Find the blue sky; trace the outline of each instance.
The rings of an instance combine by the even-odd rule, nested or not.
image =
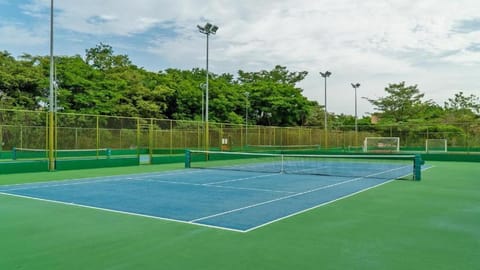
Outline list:
[[[168,1],[160,0],[55,0],[55,55],[84,55],[85,50],[101,42],[111,45],[117,54],[128,54],[134,63],[152,71],[174,68],[187,69],[205,66],[205,37],[197,31],[196,25],[211,22],[218,25],[220,29],[210,42],[210,69],[216,73],[235,73],[240,69],[247,71],[271,70],[277,64],[285,66],[292,71],[308,71],[309,75],[300,85],[304,90],[304,95],[323,104],[324,88],[319,72],[328,70],[333,73],[328,82],[328,111],[354,115],[354,92],[350,83],[360,83],[359,97],[379,98],[384,95],[384,89],[388,84],[404,81],[409,85],[417,85],[427,98],[441,104],[459,91],[480,96],[480,81],[478,77],[480,66],[480,2],[471,0],[448,1],[444,0],[318,0],[246,0],[242,1],[220,0],[201,1],[187,0]],[[0,50],[5,50],[16,56],[26,53],[37,55],[47,55],[49,51],[49,16],[50,0],[0,0]],[[375,111],[366,100],[359,98],[359,115]]]

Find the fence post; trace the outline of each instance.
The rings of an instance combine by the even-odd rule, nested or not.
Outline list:
[[[140,159],[140,118],[137,117],[136,119],[137,121],[136,143],[137,153],[137,158]]]
[[[149,138],[149,157],[150,163],[151,163],[153,156],[153,147],[154,149],[153,142],[153,137],[154,131],[153,118],[150,118]]]
[[[99,115],[97,115],[96,118],[96,157],[98,160],[99,156],[100,140],[99,123]]]
[[[170,120],[170,154],[173,154],[173,120]]]

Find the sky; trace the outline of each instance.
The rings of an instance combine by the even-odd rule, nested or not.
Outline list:
[[[152,72],[171,68],[188,69],[205,67],[206,44],[204,35],[198,32],[197,26],[210,22],[220,27],[217,34],[210,37],[209,70],[217,74],[228,73],[236,75],[239,70],[251,72],[273,69],[277,65],[286,66],[289,71],[308,71],[308,76],[298,86],[303,89],[303,95],[324,105],[324,80],[318,72],[330,71],[332,75],[327,80],[327,110],[332,113],[355,115],[355,95],[351,83],[361,83],[357,91],[358,116],[367,115],[376,111],[364,97],[375,99],[386,95],[384,90],[389,84],[403,82],[409,85],[417,85],[427,100],[432,100],[440,105],[459,92],[480,96],[480,2],[476,0],[245,0],[178,0],[174,1],[156,0],[54,0],[54,55],[85,55],[85,50],[94,47],[101,42],[112,46],[116,54],[127,54],[134,64]],[[26,53],[34,55],[49,55],[50,0],[0,0],[0,51],[7,51],[16,57]]]

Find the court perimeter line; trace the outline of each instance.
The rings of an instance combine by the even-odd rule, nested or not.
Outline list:
[[[104,182],[137,179],[141,179],[149,175],[153,176],[158,175],[164,175],[191,174],[194,172],[183,169],[175,170],[168,173],[155,172],[130,174],[123,175],[109,176],[101,176],[81,178],[74,178],[58,180],[48,181],[43,181],[27,183],[0,185],[0,191],[19,190],[26,189],[22,187],[34,188],[38,185],[40,187],[63,186],[79,184],[88,183]],[[11,187],[15,187],[17,186],[21,188],[9,188]],[[50,183],[52,185],[46,185]]]
[[[360,193],[380,186],[389,183],[393,181],[395,181],[395,179],[391,179],[373,186],[357,191],[335,199],[331,200],[303,210],[284,216],[279,218],[248,229],[244,232],[249,232],[257,229],[285,219],[298,215],[317,208],[327,205],[352,196],[356,195]]]
[[[394,181],[397,179],[395,178],[396,179],[391,179],[373,186],[369,187],[366,188],[355,192],[335,199],[330,201],[325,202],[315,206],[305,209],[302,210],[277,219],[273,220],[270,221],[249,229],[245,230],[245,232],[249,232],[257,229],[288,218],[298,215],[317,208],[333,203],[338,201],[358,194],[365,191],[381,186]],[[421,171],[425,171],[434,167],[435,166],[431,166],[427,167]],[[397,178],[402,178],[410,175],[412,174],[407,174],[405,175]]]
[[[348,180],[320,187],[302,192],[297,193],[290,195],[254,204],[238,208],[223,212],[195,219],[189,222],[196,222],[228,214],[236,212],[243,210],[248,209],[267,204],[299,196],[311,193],[317,191],[348,183],[360,180],[366,178],[385,173],[386,172],[381,172],[373,174],[367,176],[355,178]],[[388,171],[400,170],[402,168],[396,168],[394,169]]]
[[[142,214],[123,211],[105,208],[91,206],[80,204],[63,202],[61,201],[52,200],[39,198],[22,195],[6,193],[4,192],[0,192],[0,195],[2,195],[21,198],[34,200],[51,203],[64,205],[77,207],[90,209],[109,212],[134,216],[154,219],[179,223],[200,226],[210,228],[218,229],[228,231],[244,233],[247,231],[241,230],[225,227],[211,225],[198,223],[193,223],[189,221],[168,218],[148,215]]]
[[[320,207],[352,196],[367,190],[395,181],[395,178],[384,182],[335,199],[291,214],[246,230],[242,230],[218,226],[199,223],[191,221],[180,220],[135,213],[123,211],[78,204],[39,198],[22,195],[5,193],[9,191],[0,191],[0,195],[41,201],[51,203],[90,209],[128,215],[154,219],[192,225],[199,226],[233,232],[246,233],[268,225],[273,223]],[[336,185],[348,182],[355,181],[366,177],[362,177],[357,179],[352,179],[348,181],[341,182]],[[79,180],[83,180],[100,178],[102,176],[98,177],[78,179]],[[316,190],[307,191],[299,194],[304,194],[315,191],[320,189],[314,189]],[[7,186],[11,186],[26,185],[28,184],[15,184],[11,185],[4,185]],[[133,174],[129,176],[138,175],[145,175],[150,173],[144,173],[140,174]],[[68,179],[65,180],[53,181],[58,182],[69,181]],[[435,166],[431,166],[429,167],[422,170],[430,169]],[[412,174],[407,174],[401,177],[405,177]],[[70,181],[75,181],[77,179],[70,179]],[[43,182],[37,182],[40,183],[48,183],[48,181]],[[296,194],[286,197],[292,197],[298,194]],[[321,188],[327,188],[325,186]]]

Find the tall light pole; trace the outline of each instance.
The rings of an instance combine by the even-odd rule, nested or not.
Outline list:
[[[358,125],[357,120],[358,122],[357,111],[357,88],[361,87],[360,86],[360,83],[351,83],[351,84],[355,91],[355,146],[358,146]]]
[[[51,0],[50,11],[50,67],[49,90],[49,129],[48,136],[49,134],[48,144],[49,170],[52,171],[55,169],[54,154],[54,112],[55,110],[54,105],[55,101],[54,94],[54,58],[53,54],[54,48],[53,44],[54,34],[53,30],[54,30],[53,26],[54,10],[54,0]]]
[[[248,146],[248,109],[249,95],[250,93],[248,91],[246,92],[245,93],[246,100],[245,105],[245,146]]]
[[[209,37],[212,33],[214,35],[218,29],[218,26],[214,25],[210,23],[206,23],[203,27],[199,25],[197,25],[199,32],[206,35],[206,69],[205,102],[205,150],[209,151],[208,150],[209,146],[209,138],[208,140],[209,134]]]
[[[325,149],[328,148],[328,120],[327,101],[327,79],[332,73],[329,71],[325,71],[327,72],[320,72],[320,74],[324,79],[325,86],[324,89],[325,89],[324,96],[324,108],[325,112],[324,117],[324,129]]]
[[[201,119],[202,123],[204,122],[205,118],[205,112],[204,110],[205,106],[204,102],[205,100],[205,96],[204,96],[206,85],[205,83],[201,83],[200,86],[202,92],[201,94],[202,98],[201,105],[202,106],[201,109]]]

